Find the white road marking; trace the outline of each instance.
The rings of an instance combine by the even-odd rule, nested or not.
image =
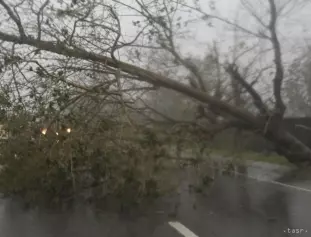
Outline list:
[[[175,229],[181,234],[185,237],[199,237],[195,234],[190,230],[179,222],[173,221],[175,222],[171,221],[173,222],[169,222],[169,225]]]
[[[308,192],[311,193],[311,190],[306,188],[298,187],[300,186],[295,186],[283,183],[277,181],[269,180],[265,180],[254,177],[247,175],[246,176],[247,178],[256,180],[256,181],[260,182],[264,182],[273,184],[281,186],[288,188],[294,189],[300,191]],[[243,174],[237,173],[238,175],[243,176]]]
[[[298,191],[302,191],[306,192],[311,193],[311,189],[304,188],[297,186],[287,184],[272,180],[269,180],[261,179],[257,177],[251,176],[247,174],[245,174],[238,172],[235,171],[235,173],[236,175],[244,177],[255,180],[258,182],[263,182],[268,183],[293,189]],[[210,167],[213,169],[217,169],[217,167],[213,166]]]

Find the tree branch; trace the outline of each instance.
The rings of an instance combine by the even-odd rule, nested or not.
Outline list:
[[[20,21],[18,16],[15,16],[15,15],[8,5],[3,1],[5,0],[0,0],[0,4],[4,7],[10,17],[16,24],[18,28],[19,32],[21,38],[25,37],[25,33],[23,27],[21,23],[21,21]]]
[[[41,29],[42,19],[42,15],[44,8],[48,5],[50,0],[46,0],[40,8],[38,12],[37,13],[37,22],[38,28],[37,39],[40,40],[41,40]]]
[[[226,70],[231,76],[234,80],[238,81],[241,86],[252,96],[254,103],[254,104],[260,112],[260,113],[264,115],[267,114],[268,110],[262,100],[260,96],[254,88],[241,76],[236,65],[232,64],[231,64],[226,67]]]
[[[269,39],[267,36],[259,33],[254,32],[235,23],[234,23],[227,19],[214,15],[205,13],[205,12],[199,9],[180,2],[179,4],[190,9],[199,13],[202,14],[204,20],[215,19],[226,24],[231,26],[239,30],[244,33],[254,36],[258,38]],[[176,0],[172,0],[173,2],[177,2]]]
[[[270,5],[270,15],[271,15],[269,27],[270,32],[271,36],[271,42],[273,46],[274,52],[274,59],[276,70],[276,72],[273,81],[274,91],[274,95],[276,102],[275,107],[275,111],[279,116],[283,117],[286,107],[283,101],[281,96],[281,92],[282,84],[284,76],[284,70],[282,60],[281,48],[278,37],[277,36],[277,31],[276,27],[277,23],[277,12],[276,5],[274,0],[268,0]]]
[[[174,90],[193,98],[201,102],[209,104],[224,112],[255,126],[260,125],[260,121],[254,116],[247,111],[227,104],[203,92],[194,89],[184,84],[136,66],[120,61],[117,63],[112,58],[94,53],[81,49],[72,49],[67,47],[63,44],[46,41],[38,41],[32,38],[28,37],[21,40],[19,37],[0,32],[0,39],[10,42],[32,46],[39,49],[70,57],[78,58],[89,61],[99,62],[107,66],[115,68],[119,68],[123,71],[129,74],[138,76],[138,80],[147,82],[159,86]]]

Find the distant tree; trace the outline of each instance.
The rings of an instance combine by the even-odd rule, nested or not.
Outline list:
[[[287,80],[285,84],[285,89],[284,91],[287,99],[288,107],[288,114],[291,116],[297,116],[295,117],[304,116],[311,116],[311,59],[310,52],[311,54],[310,48],[307,47],[305,52],[292,63],[290,67],[288,72],[288,76]]]

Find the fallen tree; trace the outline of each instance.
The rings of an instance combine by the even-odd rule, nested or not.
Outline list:
[[[276,6],[275,0],[266,0],[269,8],[269,20],[265,23],[255,17],[263,26],[262,32],[259,34],[222,18],[204,12],[198,7],[187,6],[181,1],[155,1],[152,6],[142,1],[135,1],[135,7],[114,0],[112,4],[106,4],[96,1],[84,1],[64,2],[58,6],[47,1],[40,6],[35,6],[33,1],[29,0],[14,4],[1,0],[1,13],[7,17],[6,24],[15,28],[8,30],[0,26],[0,38],[5,44],[7,51],[3,57],[3,70],[10,68],[13,72],[9,75],[16,80],[18,72],[20,78],[27,80],[30,76],[39,79],[48,78],[55,81],[60,81],[82,93],[90,93],[97,96],[108,95],[120,96],[121,100],[127,88],[122,87],[123,83],[134,82],[136,88],[147,83],[155,87],[164,87],[181,93],[199,102],[212,126],[215,131],[230,127],[235,127],[258,133],[274,143],[279,154],[283,155],[291,162],[297,164],[311,163],[311,149],[304,144],[280,126],[286,109],[282,96],[282,85],[284,78],[284,64],[282,58],[281,44],[278,37],[277,28],[278,17],[285,6]],[[198,14],[204,20],[214,19],[224,22],[243,32],[269,42],[273,49],[274,75],[271,81],[274,99],[273,106],[268,105],[253,85],[243,74],[241,69],[236,61],[229,62],[223,65],[232,80],[236,82],[252,101],[255,110],[249,110],[217,97],[207,91],[204,81],[204,77],[200,74],[197,66],[186,59],[179,53],[175,40],[181,23],[179,18],[175,19],[173,14],[182,9],[190,9]],[[139,61],[132,64],[116,58],[116,52],[128,47],[132,47],[138,58],[144,56],[135,48],[144,48],[140,40],[141,36],[149,37],[151,42],[146,48],[164,50],[170,53],[177,64],[182,66],[194,75],[191,86],[176,79],[164,76],[159,72],[138,65]],[[122,41],[122,30],[121,13],[117,11],[117,6],[125,7],[139,15],[139,20],[133,22],[134,26],[138,26],[139,31],[132,41],[126,42]],[[91,85],[82,79],[88,71],[97,72],[105,77],[95,82]],[[27,23],[22,21],[23,16],[18,14],[20,8],[28,9],[30,19]],[[95,14],[98,9],[103,15]],[[25,73],[26,67],[32,73]]]

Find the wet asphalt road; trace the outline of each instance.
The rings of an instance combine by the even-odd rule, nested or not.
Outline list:
[[[239,176],[237,177],[222,176],[217,178],[214,184],[202,194],[190,192],[186,181],[180,188],[179,194],[166,199],[159,203],[156,207],[142,215],[137,214],[127,215],[110,214],[94,211],[94,209],[83,206],[78,207],[71,211],[62,212],[56,211],[31,210],[23,209],[19,203],[4,199],[0,200],[0,237],[132,237],[179,237],[184,236],[169,225],[168,221],[178,221],[200,237],[265,237],[294,236],[311,236],[311,190],[311,179],[302,181],[292,180],[287,181],[288,184],[305,188],[299,189],[279,185],[275,183],[263,182]],[[300,234],[288,234],[289,229],[302,229]],[[249,172],[255,174],[255,170]]]

